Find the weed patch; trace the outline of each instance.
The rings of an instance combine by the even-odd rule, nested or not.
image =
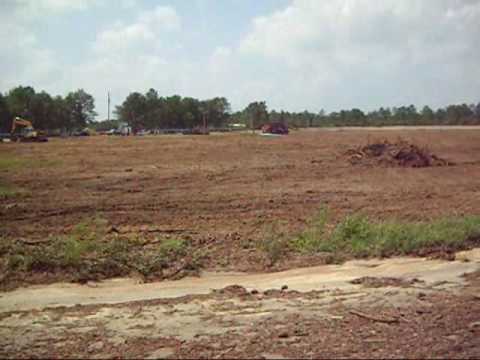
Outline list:
[[[4,155],[5,156],[0,157],[0,170],[7,170],[14,169],[24,166],[22,165],[26,165],[27,161],[20,159],[12,157],[8,157]]]
[[[34,168],[55,166],[60,163],[58,160],[40,159],[21,158],[17,157],[7,154],[2,154],[0,157],[0,171],[4,171],[15,170],[25,168]]]
[[[0,184],[0,199],[6,199],[15,197],[22,193],[17,189],[13,188],[13,187]]]
[[[0,181],[0,200],[2,200],[19,197],[26,197],[30,195],[30,193],[26,190],[21,188],[15,187],[5,183],[2,181]]]
[[[276,223],[268,225],[264,229],[262,238],[259,244],[259,248],[265,253],[269,262],[269,266],[273,266],[284,256],[287,251],[289,247],[288,240],[281,230],[281,223],[277,222]]]
[[[396,221],[376,222],[371,221],[368,217],[360,215],[349,216],[335,226],[328,226],[328,214],[323,210],[320,215],[314,218],[305,231],[291,241],[291,246],[298,251],[308,253],[323,252],[330,253],[336,256],[361,258],[368,257],[384,257],[398,255],[427,255],[431,252],[442,251],[448,253],[469,248],[480,244],[480,217],[476,216],[460,218],[449,218],[428,222],[400,222]]]
[[[125,236],[117,234],[109,234],[107,223],[104,219],[95,218],[77,224],[67,235],[51,237],[38,245],[26,244],[21,241],[1,239],[0,250],[0,258],[6,265],[6,273],[1,282],[2,287],[6,287],[17,280],[27,281],[36,274],[42,274],[53,281],[58,278],[65,279],[76,282],[82,282],[129,275],[133,272],[143,275],[145,279],[164,279],[173,274],[178,278],[188,274],[195,274],[201,267],[203,258],[191,249],[190,245],[186,240],[174,238],[156,239],[141,239],[137,236]]]

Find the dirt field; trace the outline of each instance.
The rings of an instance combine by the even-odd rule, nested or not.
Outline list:
[[[208,251],[208,269],[254,271],[263,269],[266,263],[254,243],[265,234],[265,225],[281,221],[281,231],[294,234],[305,226],[305,222],[323,206],[329,207],[334,220],[343,218],[346,214],[362,213],[377,219],[428,220],[444,216],[479,215],[480,208],[480,130],[456,130],[334,131],[307,130],[294,132],[289,137],[269,138],[244,134],[232,134],[207,136],[105,137],[54,139],[45,144],[0,144],[1,158],[13,158],[25,161],[20,165],[0,170],[0,181],[23,190],[23,195],[0,199],[0,232],[5,237],[41,241],[51,235],[68,233],[75,224],[95,216],[106,219],[111,226],[134,232],[151,228],[192,238],[194,245]],[[396,141],[399,137],[427,148],[456,166],[423,168],[401,168],[353,166],[342,156],[347,149],[378,140]],[[294,258],[279,266],[284,268],[305,265],[305,259]],[[314,264],[316,259],[308,259],[307,264]]]
[[[0,292],[0,357],[41,357],[264,358],[414,358],[425,357],[479,358],[480,260],[478,249],[448,257],[453,261],[412,258],[372,259],[325,266],[325,256],[288,251],[272,267],[262,243],[266,237],[296,237],[320,208],[329,208],[333,224],[352,214],[366,214],[373,220],[427,221],[480,214],[480,130],[409,130],[297,130],[287,137],[263,137],[246,134],[229,134],[205,136],[99,137],[52,140],[45,144],[0,144],[0,282],[5,292]],[[385,140],[396,142],[399,137],[445,159],[449,165],[420,168],[381,166],[372,162],[351,164],[346,150]],[[150,280],[110,263],[94,264],[90,256],[116,257],[118,251],[122,257],[114,260],[122,264],[162,254],[168,266]],[[120,275],[131,277],[98,283],[87,277],[84,285],[64,283],[24,288],[18,286],[66,281],[83,282],[75,274],[90,266],[104,279]],[[148,282],[190,275],[193,254],[201,251],[203,276],[185,278],[178,281]],[[107,244],[84,253],[82,242],[91,238],[95,241],[118,241],[112,248]],[[69,252],[62,269],[48,261],[60,250]],[[49,245],[63,236],[62,248]],[[14,249],[20,250],[21,256],[9,254]],[[475,247],[480,238],[470,240]],[[84,254],[80,264],[77,255]],[[245,271],[253,274],[227,272]]]

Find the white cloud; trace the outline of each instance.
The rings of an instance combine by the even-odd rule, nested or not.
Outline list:
[[[19,21],[43,21],[42,16],[55,15],[59,15],[63,13],[86,10],[95,6],[105,5],[105,0],[1,0],[0,8],[10,18]]]
[[[121,0],[120,3],[121,8],[126,9],[130,9],[134,8],[137,4],[137,0]]]
[[[138,50],[139,48],[154,47],[159,45],[158,42],[162,40],[162,35],[166,32],[179,31],[181,24],[180,19],[176,12],[173,8],[165,6],[158,6],[152,10],[141,13],[135,22],[128,24],[119,22],[99,33],[93,47],[95,51],[102,53],[115,53],[129,51]]]
[[[58,16],[69,12],[82,11],[103,4],[104,0],[2,0],[0,4],[0,42],[2,46],[0,56],[0,67],[2,71],[2,77],[0,77],[0,89],[4,91],[20,84],[37,86],[42,85],[47,88],[58,76],[60,65],[54,51],[40,42],[37,36],[31,27],[33,23],[45,22],[51,16]]]
[[[255,19],[251,30],[241,42],[238,51],[241,55],[259,57],[281,63],[288,69],[278,75],[278,79],[264,78],[268,82],[274,82],[291,88],[280,101],[294,108],[314,102],[332,107],[347,106],[378,106],[384,104],[417,103],[434,102],[437,106],[449,101],[463,101],[471,99],[480,92],[480,74],[477,65],[480,61],[480,48],[475,44],[480,35],[480,2],[476,1],[355,0],[320,1],[312,0],[295,0],[287,7],[268,16]]]
[[[106,115],[105,92],[111,89],[114,102],[120,103],[130,91],[145,91],[154,86],[162,95],[178,94],[203,98],[226,95],[236,110],[255,100],[266,100],[271,108],[296,110],[324,108],[328,111],[352,107],[368,108],[406,104],[441,106],[454,102],[477,101],[480,93],[480,48],[477,44],[480,32],[480,0],[328,0],[294,0],[286,7],[270,14],[252,19],[250,28],[235,44],[215,44],[215,34],[210,34],[205,43],[212,47],[210,55],[197,53],[198,49],[186,33],[197,30],[184,21],[172,6],[157,6],[131,16],[131,21],[117,21],[105,25],[91,42],[84,55],[78,59],[78,64],[62,64],[54,49],[61,55],[62,48],[46,48],[34,34],[29,24],[39,21],[49,23],[46,14],[59,15],[71,12],[95,11],[95,7],[105,6],[107,0],[4,0],[0,0],[0,41],[4,44],[0,58],[0,68],[7,69],[0,79],[0,90],[22,83],[60,93],[81,87],[96,96],[98,111],[102,117]],[[135,9],[138,0],[122,0],[118,5],[123,9]],[[203,19],[208,20],[206,4],[196,2],[205,13]]]
[[[55,69],[55,56],[51,50],[41,47],[35,35],[24,27],[16,24],[4,22],[0,27],[0,42],[2,46],[0,57],[0,67],[2,70],[2,75],[0,78],[0,89],[3,90],[11,88],[20,84],[30,84],[33,82],[49,81]]]
[[[139,13],[131,23],[115,22],[98,33],[91,46],[91,51],[87,60],[72,68],[68,75],[61,82],[63,87],[67,89],[82,87],[91,93],[99,100],[97,104],[100,118],[106,117],[104,97],[107,90],[111,90],[114,101],[120,103],[131,91],[144,91],[151,87],[173,91],[182,83],[182,77],[186,72],[187,65],[178,60],[171,60],[181,44],[174,40],[181,29],[181,20],[174,8],[166,6],[158,6],[150,10]]]

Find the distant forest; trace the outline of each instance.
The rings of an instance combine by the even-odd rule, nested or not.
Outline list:
[[[81,89],[70,92],[65,96],[52,96],[45,91],[37,92],[30,86],[19,86],[3,94],[0,92],[0,127],[2,132],[9,132],[13,117],[19,116],[32,122],[35,128],[45,130],[59,130],[67,133],[89,127],[99,130],[108,130],[117,127],[121,124],[127,124],[135,130],[145,129],[190,128],[203,126],[204,121],[212,128],[226,127],[232,124],[243,124],[248,128],[257,128],[268,122],[282,122],[291,127],[379,126],[405,125],[480,125],[480,104],[453,104],[436,110],[426,106],[419,110],[413,105],[388,108],[384,107],[370,112],[365,112],[357,108],[328,113],[322,111],[315,113],[307,111],[293,112],[269,110],[265,101],[252,102],[242,111],[232,112],[229,101],[223,97],[204,100],[176,95],[164,97],[152,88],[145,93],[134,92],[128,95],[121,105],[117,106],[113,111],[114,119],[109,121],[95,121],[96,115],[94,97]]]

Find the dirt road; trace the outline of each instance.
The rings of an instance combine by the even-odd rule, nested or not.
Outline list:
[[[62,284],[18,290],[2,294],[0,301],[0,356],[28,357],[32,356],[65,357],[179,357],[232,358],[236,357],[275,358],[298,357],[322,358],[341,357],[430,357],[434,356],[475,357],[480,356],[480,345],[477,341],[480,329],[480,277],[480,249],[457,254],[457,261],[449,261],[403,258],[350,262],[343,265],[306,268],[271,274],[207,274],[200,278],[153,284],[136,284],[129,280],[120,280],[83,286]]]
[[[158,299],[176,298],[184,296],[205,294],[232,285],[238,285],[250,290],[255,289],[261,291],[272,289],[280,289],[286,285],[288,289],[301,292],[318,291],[337,289],[351,291],[359,288],[350,281],[362,277],[393,277],[407,281],[415,279],[427,286],[441,282],[449,286],[461,285],[463,281],[461,276],[466,273],[470,273],[480,269],[480,249],[462,253],[460,256],[471,261],[448,262],[437,260],[427,260],[423,258],[398,258],[378,260],[351,261],[341,265],[332,265],[295,269],[282,272],[265,274],[255,274],[207,273],[198,278],[187,278],[176,281],[165,281],[157,283],[139,284],[135,279],[116,279],[99,283],[91,283],[86,286],[71,284],[58,284],[21,289],[0,295],[0,310],[5,311],[20,311],[64,306],[100,304],[109,304]]]

